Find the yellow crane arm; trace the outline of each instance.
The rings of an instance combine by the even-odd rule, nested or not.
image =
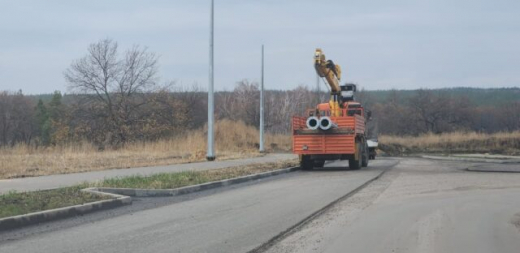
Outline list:
[[[340,91],[341,69],[339,65],[334,64],[331,60],[327,60],[321,49],[317,48],[315,52],[315,56],[314,58],[315,64],[315,68],[317,73],[320,77],[324,77],[331,88],[331,92],[337,93],[341,92]]]
[[[314,58],[315,64],[314,63],[317,74],[321,77],[324,77],[331,88],[331,97],[329,102],[330,112],[332,117],[340,117],[340,109],[339,98],[341,91],[340,85],[341,75],[341,69],[339,65],[334,64],[331,60],[327,60],[321,49],[316,49]]]

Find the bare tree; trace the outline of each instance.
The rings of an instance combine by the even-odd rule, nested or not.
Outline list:
[[[514,101],[516,102],[511,102],[501,107],[498,114],[498,123],[499,121],[502,127],[504,131],[514,131],[519,129],[520,125],[520,102]]]
[[[250,82],[247,80],[243,80],[237,83],[232,93],[225,93],[220,96],[221,102],[220,101],[219,111],[222,115],[220,116],[234,120],[243,120],[247,125],[259,126],[259,96],[260,92],[258,87],[258,83]]]
[[[135,46],[128,50],[120,57],[118,51],[118,44],[110,39],[106,39],[90,45],[86,56],[73,62],[64,74],[66,80],[71,91],[87,94],[89,98],[101,104],[104,119],[108,123],[107,127],[108,133],[113,134],[107,136],[109,142],[114,143],[120,142],[124,143],[132,130],[132,126],[146,119],[146,115],[137,112],[147,103],[147,93],[155,90],[157,78],[158,57],[153,53],[148,52],[146,48]]]
[[[435,94],[431,91],[422,89],[416,92],[415,96],[411,97],[409,100],[410,110],[414,113],[413,115],[417,120],[423,124],[423,132],[439,132],[439,125],[442,119],[447,117],[447,113],[449,112],[449,105],[448,101],[445,96]]]
[[[34,105],[28,98],[23,95],[21,91],[11,94],[5,91],[0,93],[0,146],[5,145],[13,145],[20,142],[29,143],[31,142],[35,131],[34,110],[33,112]]]
[[[304,115],[307,109],[311,109],[316,107],[316,93],[312,91],[306,86],[301,85],[293,90],[287,91],[269,91],[266,97],[265,106],[266,110],[266,130],[272,133],[289,133],[291,130],[292,116],[300,116]]]

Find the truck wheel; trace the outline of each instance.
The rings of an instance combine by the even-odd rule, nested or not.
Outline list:
[[[350,160],[349,158],[349,168],[352,170],[359,170],[361,167],[361,159],[359,160],[355,160],[355,158],[351,158]]]
[[[314,167],[324,167],[325,161],[326,160],[314,160]]]
[[[302,155],[300,159],[300,168],[303,170],[312,170],[314,166],[314,162],[309,155]]]
[[[362,167],[368,167],[369,159],[369,155],[368,146],[366,142],[365,142],[363,146],[362,161]]]
[[[349,161],[349,168],[352,170],[359,170],[362,166],[363,155],[362,150],[362,146],[357,143],[356,144],[357,148],[360,155],[358,160],[355,159],[355,155],[350,158]]]

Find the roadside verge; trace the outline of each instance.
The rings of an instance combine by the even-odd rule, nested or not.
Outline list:
[[[217,181],[171,189],[146,189],[124,188],[101,187],[85,189],[88,190],[129,196],[136,197],[164,197],[181,195],[206,190],[226,186],[237,184],[269,177],[292,172],[301,169],[298,167],[292,167],[290,168],[282,169],[250,175]]]
[[[131,197],[157,197],[176,196],[215,188],[237,184],[260,179],[283,174],[299,170],[299,167],[289,167],[291,168],[280,169],[238,177],[230,178],[172,189],[145,189],[123,188],[99,187],[92,187],[81,190],[81,191],[110,198],[108,199],[94,202],[31,213],[7,217],[0,219],[0,231],[13,229],[45,222],[102,210],[105,210],[133,203]]]
[[[0,220],[0,231],[12,229],[41,223],[74,216],[81,215],[95,211],[104,210],[130,204],[132,201],[130,197],[121,195],[94,191],[88,191],[91,193],[111,198],[109,199],[103,200],[72,206],[53,209],[37,212],[2,218]]]

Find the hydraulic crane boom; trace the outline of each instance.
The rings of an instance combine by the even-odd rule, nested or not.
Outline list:
[[[341,69],[339,65],[334,64],[331,60],[327,60],[321,49],[317,48],[315,52],[315,68],[317,73],[320,77],[324,77],[331,88],[331,92],[340,92],[340,85],[339,85],[341,78]]]
[[[326,80],[331,89],[331,97],[329,103],[331,114],[331,116],[335,117],[339,116],[340,110],[340,105],[339,98],[341,91],[340,85],[341,75],[341,69],[339,65],[334,64],[332,60],[327,60],[321,49],[317,48],[315,52],[315,56],[314,59],[315,63],[315,67],[317,74],[321,77],[325,77]]]

